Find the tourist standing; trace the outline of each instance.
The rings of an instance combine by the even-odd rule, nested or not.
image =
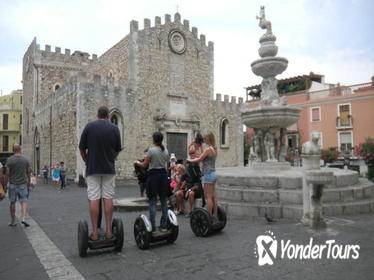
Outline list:
[[[46,184],[48,184],[48,174],[49,170],[47,166],[45,164],[44,167],[42,169],[42,173],[45,185]]]
[[[137,161],[133,163],[143,168],[149,166],[146,190],[149,201],[149,210],[150,218],[152,226],[152,231],[156,231],[156,213],[157,195],[160,199],[162,210],[162,216],[160,226],[160,231],[163,232],[167,231],[167,220],[168,218],[167,214],[168,210],[167,199],[169,191],[168,176],[167,171],[167,167],[169,160],[169,155],[167,149],[162,145],[163,137],[162,132],[154,132],[153,135],[153,142],[154,146],[149,149],[146,157],[143,162]]]
[[[199,158],[203,151],[202,146],[203,142],[203,138],[201,134],[197,133],[193,142],[189,145],[188,150],[190,159],[194,159]],[[201,172],[200,168],[199,163],[190,163],[188,166],[188,171],[190,175],[192,180],[195,183],[201,182]]]
[[[63,161],[61,161],[60,164],[60,175],[61,185],[60,190],[63,190],[66,186],[66,175],[67,169]]]
[[[98,223],[100,201],[103,197],[106,226],[105,239],[113,239],[112,227],[113,205],[113,199],[115,192],[115,160],[121,150],[121,143],[120,132],[117,126],[108,121],[109,115],[109,109],[105,106],[101,106],[98,110],[97,116],[98,120],[88,123],[83,130],[80,140],[79,147],[82,158],[86,164],[87,180],[87,190],[89,202],[89,207],[92,225],[92,233],[89,238],[92,240],[98,240],[99,236],[97,227]]]
[[[28,189],[30,186],[30,179],[31,169],[28,161],[25,157],[21,155],[21,146],[18,144],[14,144],[13,149],[14,155],[8,158],[5,165],[7,169],[7,176],[9,179],[9,188],[8,193],[10,204],[10,209],[11,221],[8,226],[16,226],[15,217],[15,204],[18,198],[21,205],[21,223],[26,227],[30,226],[26,221],[28,194],[29,193]]]
[[[217,207],[218,203],[217,203],[215,187],[216,182],[217,178],[216,174],[215,165],[217,154],[217,150],[215,142],[215,138],[212,132],[209,132],[203,136],[204,143],[208,146],[204,151],[198,158],[192,159],[188,159],[187,162],[195,163],[202,162],[203,164],[202,168],[204,188],[204,195],[207,201],[207,205],[208,211],[211,214],[215,217],[217,217]]]
[[[58,185],[60,180],[60,164],[58,163],[53,167],[52,172],[52,181],[55,188],[58,189]]]
[[[203,147],[202,147],[204,139],[203,139],[202,135],[198,132],[195,137],[194,141],[190,143],[190,144],[188,148],[189,158],[191,159],[195,159],[200,157],[200,156],[203,152]],[[199,163],[189,163],[187,166],[187,171],[192,182],[194,186],[198,186],[202,188],[201,176],[202,176],[200,167]],[[202,196],[202,205],[204,208],[205,204],[205,200],[203,192],[201,192]]]

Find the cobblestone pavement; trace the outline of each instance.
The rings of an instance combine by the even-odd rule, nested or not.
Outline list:
[[[29,210],[30,217],[36,222],[29,228],[24,228],[19,224],[15,227],[8,227],[9,216],[7,200],[0,201],[0,279],[73,279],[72,274],[67,273],[72,269],[86,279],[356,279],[374,279],[374,215],[335,217],[328,218],[328,230],[314,232],[294,221],[281,220],[268,225],[263,219],[229,219],[226,227],[221,233],[205,238],[196,238],[190,228],[188,219],[179,215],[180,233],[176,242],[171,245],[157,245],[146,251],[138,250],[133,235],[133,221],[142,212],[120,212],[115,214],[122,218],[125,226],[125,242],[123,251],[119,254],[109,250],[89,251],[87,258],[79,258],[77,247],[77,225],[80,218],[88,218],[86,191],[72,183],[61,194],[50,185],[40,184],[30,197]],[[294,244],[308,244],[311,237],[315,238],[312,244],[323,244],[328,240],[333,239],[339,244],[360,244],[359,258],[355,260],[335,260],[323,258],[318,260],[280,259],[278,254],[273,265],[258,266],[254,251],[257,236],[269,230],[275,233],[279,245],[281,240],[290,240]],[[116,191],[116,197],[138,196],[138,190],[133,182],[122,182]],[[50,253],[44,246],[50,241],[50,246],[55,246],[67,262],[48,257]],[[38,235],[44,236],[38,240],[34,251],[30,241],[31,227],[43,229]],[[36,251],[42,254],[38,259]]]

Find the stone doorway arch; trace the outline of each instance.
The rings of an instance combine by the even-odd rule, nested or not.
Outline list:
[[[109,113],[109,118],[110,122],[114,124],[119,128],[121,139],[121,144],[123,147],[124,139],[124,123],[122,113],[117,109],[111,109]]]

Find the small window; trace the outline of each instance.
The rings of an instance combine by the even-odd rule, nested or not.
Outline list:
[[[22,145],[22,135],[20,135],[19,138],[19,144]]]
[[[22,104],[22,96],[20,96],[20,104]]]
[[[108,78],[113,78],[113,72],[111,69],[108,73]]]
[[[5,135],[3,137],[3,151],[5,152],[9,151],[9,136]]]
[[[320,107],[313,107],[315,108],[311,108],[311,118],[312,122],[316,122],[321,120],[320,111]]]
[[[61,88],[61,85],[58,83],[56,83],[53,88],[54,90],[55,91],[56,91]]]
[[[351,125],[350,114],[350,104],[342,104],[344,105],[339,105],[339,112],[340,126],[349,126]]]
[[[20,114],[20,126],[22,123],[22,114]]]
[[[228,121],[227,119],[223,119],[221,122],[220,130],[221,142],[221,147],[228,147],[229,143],[228,142],[229,138],[229,134]]]
[[[340,151],[343,152],[351,152],[352,148],[352,134],[349,130],[348,132],[341,132],[339,133]]]
[[[8,130],[8,114],[3,114],[3,128],[4,130]]]

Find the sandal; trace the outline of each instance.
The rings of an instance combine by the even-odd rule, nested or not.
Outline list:
[[[107,233],[109,232],[105,233],[105,239],[108,239],[106,240],[111,239],[114,237],[113,234],[114,233]]]
[[[90,240],[93,241],[97,241],[99,239],[99,235],[98,234],[94,234],[92,233],[89,237]]]

